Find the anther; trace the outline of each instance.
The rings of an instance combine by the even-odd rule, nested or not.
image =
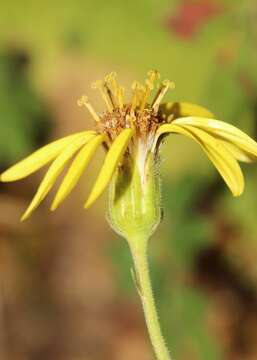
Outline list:
[[[85,106],[88,110],[96,122],[100,122],[101,120],[100,118],[95,111],[91,105],[88,101],[88,97],[86,96],[82,96],[77,102],[77,103],[79,107]]]
[[[141,84],[140,83],[135,81],[132,85],[132,90],[134,90],[131,103],[132,103],[131,109],[132,111],[133,112],[137,106],[139,106],[142,102],[143,101],[146,90],[146,87]]]
[[[113,94],[107,82],[105,82],[104,85],[104,87],[108,96],[108,98],[112,105],[112,110],[117,107]]]
[[[109,112],[112,112],[113,108],[104,90],[103,89],[103,82],[100,80],[96,81],[96,82],[92,84],[92,88],[94,89],[98,89],[99,90],[104,101],[106,105]]]
[[[110,74],[105,77],[105,80],[108,85],[109,83],[113,91],[113,93],[111,92],[112,98],[113,103],[118,104],[119,108],[122,108],[124,104],[124,88],[119,86],[116,79],[117,77],[117,76],[116,72],[111,72]],[[110,91],[112,90],[110,89],[109,89]]]
[[[116,97],[117,95],[118,102],[120,109],[122,109],[124,105],[124,100],[125,88],[123,87],[119,87],[117,91]]]
[[[139,82],[135,81],[132,83],[132,87],[131,87],[133,92],[132,93],[131,106],[131,110],[134,111],[138,103],[138,96]]]
[[[164,80],[156,95],[155,99],[153,101],[152,105],[152,109],[157,113],[161,102],[163,98],[166,93],[170,88],[173,89],[175,88],[175,83],[168,80]]]
[[[144,94],[143,99],[140,106],[140,110],[142,111],[145,107],[146,103],[151,91],[153,90],[154,86],[154,82],[158,79],[160,78],[160,74],[155,70],[150,70],[147,75],[148,75],[148,80],[147,78],[145,82],[146,84],[146,89]]]
[[[105,77],[105,82],[110,84],[113,88],[113,89],[115,93],[118,89],[118,85],[116,80],[117,74],[115,72],[111,72],[110,74]]]
[[[149,70],[147,74],[149,77],[149,78],[154,77],[155,81],[156,80],[160,79],[160,73],[156,70]]]

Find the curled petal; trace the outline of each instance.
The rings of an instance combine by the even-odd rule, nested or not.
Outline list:
[[[109,150],[107,154],[103,165],[97,178],[93,188],[91,192],[85,205],[85,209],[92,205],[95,200],[99,197],[108,185],[116,168],[124,153],[134,133],[134,129],[129,128],[122,131],[115,140]]]
[[[59,155],[65,147],[69,145],[73,141],[77,138],[83,136],[86,138],[92,137],[95,133],[94,131],[88,131],[84,132],[78,133],[62,138],[47,145],[36,151],[32,154],[23,160],[22,160],[7,170],[0,176],[0,180],[3,182],[9,182],[19,180],[26,177],[35,172],[51,161]]]
[[[39,205],[50,191],[56,180],[66,164],[72,157],[80,148],[82,146],[88,141],[88,137],[83,135],[77,138],[65,148],[61,154],[57,157],[51,165],[39,187],[37,192],[28,208],[22,217],[22,221],[27,219],[31,214]]]
[[[199,117],[190,117],[186,118],[181,118],[177,119],[172,123],[179,125],[190,125],[200,129],[204,130],[210,134],[218,139],[222,139],[238,148],[241,153],[241,159],[238,158],[238,160],[248,162],[257,160],[257,142],[255,141],[249,136],[239,129],[232,125],[218,120],[201,118]]]
[[[166,103],[161,105],[160,108],[160,112],[166,116],[166,117],[173,116],[176,120],[176,118],[193,116],[197,116],[202,117],[211,118],[214,116],[210,111],[203,107],[198,105],[186,102],[169,102],[171,103]]]
[[[65,199],[69,194],[75,186],[79,180],[83,172],[88,165],[92,157],[95,153],[97,149],[104,140],[104,135],[98,135],[87,143],[80,151],[75,158],[72,163],[62,183],[59,188],[52,205],[50,210],[55,210]]]
[[[189,137],[194,140],[200,145],[219,172],[230,189],[233,195],[237,196],[241,195],[244,189],[244,180],[242,172],[238,163],[228,150],[224,146],[220,141],[216,139],[206,132],[200,129],[192,127],[193,126],[183,125],[183,126],[172,123],[173,124],[168,124],[162,125],[159,129],[157,133],[159,135],[170,132],[181,134]]]

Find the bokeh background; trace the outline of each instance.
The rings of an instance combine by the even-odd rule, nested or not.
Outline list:
[[[167,99],[195,102],[210,108],[218,118],[236,125],[257,139],[257,6],[255,0],[96,0],[52,1],[11,0],[0,3],[0,166],[2,170],[52,139],[92,126],[91,117],[77,106],[77,98],[86,93],[99,111],[104,108],[98,96],[91,88],[91,82],[114,70],[118,72],[121,83],[128,86],[133,79],[143,80],[148,69],[158,69],[164,77],[175,81],[176,89],[168,94]],[[55,214],[48,211],[51,198],[43,204],[29,221],[20,224],[19,218],[34,193],[45,170],[23,181],[0,185],[0,360],[110,360],[153,359],[139,300],[131,278],[131,260],[126,242],[112,232],[105,219],[106,195],[87,211],[83,210],[83,203],[103,158],[100,153],[81,183]],[[150,259],[154,290],[165,337],[175,359],[184,360],[257,360],[257,166],[243,166],[246,179],[246,191],[238,200],[233,198],[213,167],[198,147],[189,140],[174,135],[164,144],[162,165],[164,221],[150,244]]]

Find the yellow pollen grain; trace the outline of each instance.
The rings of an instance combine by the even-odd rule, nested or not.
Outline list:
[[[88,110],[96,122],[100,122],[100,118],[97,114],[96,112],[88,101],[88,97],[86,96],[82,96],[77,102],[78,106],[80,107],[85,106]]]
[[[101,80],[97,80],[96,82],[92,84],[92,88],[94,89],[98,89],[99,90],[102,97],[106,105],[109,112],[112,112],[113,108],[110,102],[109,103],[109,99],[106,94],[104,90],[103,89],[103,82]]]

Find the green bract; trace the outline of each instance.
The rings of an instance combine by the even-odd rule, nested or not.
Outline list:
[[[129,157],[125,159],[122,165],[117,169],[110,185],[109,193],[108,214],[109,221],[113,229],[124,238],[129,239],[140,236],[149,238],[159,224],[161,219],[161,210],[160,179],[158,166],[158,162],[154,154],[149,153],[144,166],[143,173],[140,171],[138,162]]]

